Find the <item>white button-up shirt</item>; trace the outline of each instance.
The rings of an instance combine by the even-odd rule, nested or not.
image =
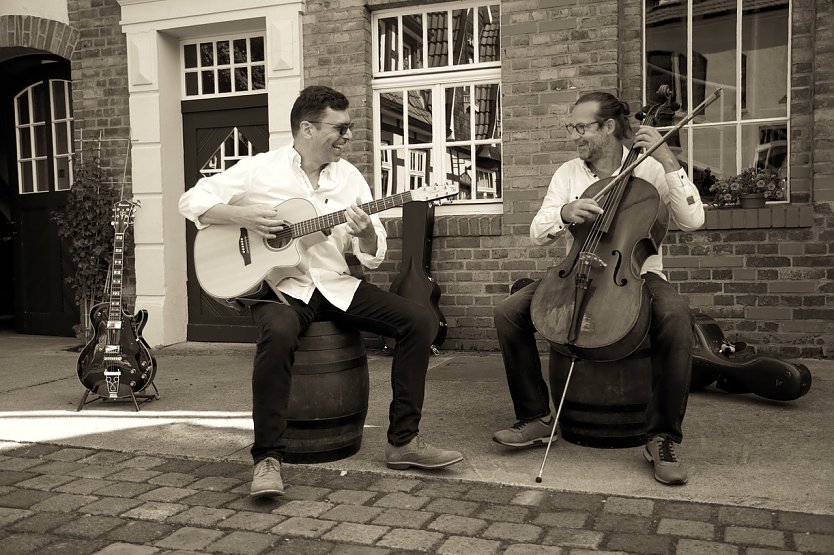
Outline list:
[[[581,197],[585,190],[599,179],[584,160],[578,157],[561,165],[553,175],[541,207],[531,223],[530,230],[531,240],[538,245],[546,245],[553,242],[570,225],[562,220],[561,211],[565,205]],[[653,184],[658,189],[661,200],[668,206],[671,218],[682,231],[695,231],[703,225],[705,219],[704,210],[699,193],[683,169],[668,173],[664,171],[662,164],[652,157],[648,157],[636,167],[632,174]],[[650,271],[664,277],[661,252],[657,254],[649,256],[642,267],[641,274]],[[623,147],[623,162],[627,156],[629,150]],[[621,165],[613,175],[620,174]],[[569,249],[572,239],[572,234],[568,242]]]
[[[179,206],[181,214],[195,223],[199,230],[208,226],[198,220],[202,214],[217,204],[244,205],[263,204],[277,206],[288,199],[299,198],[309,201],[320,215],[343,211],[359,198],[362,203],[371,202],[373,198],[368,184],[358,169],[345,159],[329,164],[321,171],[315,190],[301,166],[301,157],[291,144],[277,149],[241,160],[224,172],[200,179],[195,186],[180,197]],[[387,249],[386,232],[378,216],[370,215],[377,235],[377,249],[374,255],[363,254],[359,247],[359,239],[348,234],[346,224],[337,225],[326,240],[312,245],[307,249],[309,271],[303,275],[276,279],[270,275],[266,280],[272,289],[308,303],[316,288],[336,308],[347,310],[361,281],[350,275],[344,256],[345,252],[353,252],[361,263],[369,269],[376,269],[384,259]],[[296,224],[299,219],[292,214],[282,214],[279,206],[279,218]]]

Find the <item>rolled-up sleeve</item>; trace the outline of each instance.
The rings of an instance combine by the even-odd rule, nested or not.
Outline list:
[[[698,190],[689,178],[685,170],[681,169],[673,172],[664,173],[658,183],[661,194],[666,193],[671,217],[680,229],[684,231],[694,231],[701,228],[704,224],[705,218],[704,208]]]
[[[569,199],[569,185],[563,175],[564,165],[556,171],[551,180],[541,207],[532,221],[530,228],[530,238],[535,245],[546,245],[554,241],[557,236],[566,229],[566,223],[562,220],[561,211]]]
[[[378,268],[384,260],[387,253],[387,234],[379,216],[373,213],[370,217],[377,236],[377,244],[376,253],[372,255],[360,251],[359,238],[350,236],[350,249],[362,265],[371,270]],[[349,177],[351,183],[351,187],[357,191],[357,196],[361,199],[362,203],[368,203],[374,200],[367,182],[359,171],[355,170]]]
[[[249,181],[249,173],[251,166],[251,158],[246,158],[225,171],[209,177],[202,177],[195,186],[181,195],[179,202],[179,210],[182,215],[196,224],[197,229],[204,229],[209,225],[201,223],[199,219],[206,211],[218,204],[234,204],[245,195]]]

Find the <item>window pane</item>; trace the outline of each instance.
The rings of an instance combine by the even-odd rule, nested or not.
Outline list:
[[[742,116],[745,119],[779,117],[787,117],[788,23],[788,2],[783,2],[781,8],[762,10],[745,9],[742,21],[742,42],[743,56],[746,63],[744,70],[742,86],[745,104]]]
[[[783,124],[751,124],[742,126],[742,161],[743,167],[756,167],[760,169],[770,169],[785,177],[787,176],[787,167],[788,163],[787,156],[788,145],[787,136],[787,126]]]
[[[48,103],[47,93],[43,84],[39,83],[32,88],[33,96],[32,103],[33,101],[33,123],[45,122],[47,115],[45,110]]]
[[[396,17],[378,19],[379,62],[379,71],[391,71],[399,69],[398,64],[398,21]]]
[[[247,51],[247,39],[238,39],[233,41],[234,51],[234,63],[246,63],[248,58]]]
[[[264,61],[264,41],[263,37],[253,37],[250,39],[251,57],[251,61],[255,62]]]
[[[20,180],[20,189],[21,193],[29,193],[34,192],[33,162],[23,162],[19,164]]]
[[[496,5],[480,7],[478,13],[479,17],[478,22],[478,35],[479,63],[500,61],[500,10],[499,5]]]
[[[186,96],[199,95],[198,86],[198,80],[196,72],[190,72],[185,74]]]
[[[408,90],[408,137],[407,144],[423,144],[432,142],[432,89]]]
[[[693,172],[696,183],[705,181],[725,179],[734,175],[740,171],[736,162],[737,143],[735,126],[718,126],[720,127],[694,128],[693,133],[693,151],[692,156]],[[680,159],[686,161],[686,132],[681,132],[682,155]]]
[[[481,145],[476,148],[476,175],[475,188],[476,198],[481,199],[493,199],[500,198],[501,194],[501,169],[500,150],[497,144],[491,145]]]
[[[28,92],[25,91],[16,98],[17,109],[18,119],[18,124],[26,124],[30,122],[29,113],[29,101]]]
[[[231,92],[232,88],[231,75],[231,70],[227,69],[218,69],[218,92],[222,93],[226,93]]]
[[[201,65],[202,67],[213,66],[214,64],[214,47],[213,43],[200,43],[200,53]]]
[[[736,37],[737,21],[735,0],[723,0],[717,3],[694,2],[693,11],[693,103],[688,109],[694,108],[719,87],[724,87],[721,97],[707,108],[704,116],[694,120],[713,122],[731,121],[737,119],[736,86],[737,71],[736,64]],[[745,103],[744,67],[745,63],[742,59],[742,110]]]
[[[235,91],[244,91],[248,90],[248,73],[247,68],[235,68]]]
[[[674,101],[682,106],[683,112],[686,112],[686,59],[687,43],[686,2],[669,5],[665,3],[646,1],[646,26],[645,30],[646,44],[646,97],[649,103],[654,103],[655,94],[663,84],[675,92]]]
[[[217,65],[226,65],[230,64],[230,60],[229,41],[219,41],[216,43],[217,53]]]
[[[18,159],[27,159],[32,157],[31,136],[31,128],[29,127],[19,128],[18,153]]]
[[[474,62],[473,35],[473,11],[471,8],[464,10],[453,10],[453,65],[459,65],[468,64]]]
[[[35,149],[34,156],[47,156],[48,152],[47,142],[48,142],[47,130],[46,125],[37,125],[33,130],[35,141]]]
[[[261,90],[265,88],[264,67],[263,65],[255,65],[251,67],[252,77],[252,90]]]
[[[475,125],[476,139],[488,139],[501,138],[501,124],[500,115],[501,111],[500,102],[500,86],[497,83],[485,85],[475,85]]]
[[[457,185],[459,192],[453,199],[466,200],[473,198],[473,178],[474,170],[472,159],[471,147],[467,145],[461,146],[450,146],[446,148],[446,152],[448,167],[445,182],[449,184]]]
[[[423,19],[422,14],[418,15],[413,15],[403,16],[403,69],[418,69],[423,68]]]
[[[380,138],[382,143],[390,145],[400,145],[404,144],[403,114],[403,96],[401,92],[384,92],[379,95],[380,103]]]
[[[186,68],[197,68],[197,46],[193,44],[188,45],[184,45],[183,49],[184,55],[184,63]]]
[[[472,110],[470,92],[471,86],[467,86],[449,87],[445,89],[447,122],[446,136],[447,140],[454,141],[471,140],[471,118]]]
[[[65,157],[57,157],[55,161],[56,170],[55,171],[56,179],[55,177],[56,190],[66,190],[70,188],[70,176],[71,174],[69,166],[69,158]]]
[[[53,109],[54,119],[66,119],[67,115],[66,106],[66,83],[63,81],[51,81]]]
[[[431,12],[427,14],[428,67],[443,67],[448,65],[448,12]]]
[[[214,73],[213,69],[208,71],[201,71],[202,83],[202,94],[215,94],[214,79]]]
[[[55,155],[67,154],[69,153],[68,146],[68,141],[69,133],[68,124],[64,122],[53,124],[53,130],[55,145]]]
[[[36,165],[37,172],[36,189],[39,192],[45,192],[49,190],[48,162],[45,158],[41,160],[37,160]]]

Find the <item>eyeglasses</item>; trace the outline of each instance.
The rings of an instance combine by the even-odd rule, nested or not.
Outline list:
[[[587,123],[576,123],[578,124],[569,123],[565,125],[566,129],[569,135],[575,130],[577,134],[581,136],[585,134],[587,127],[593,124],[602,125],[603,121],[601,120],[591,122]]]
[[[327,124],[331,126],[339,131],[340,135],[344,136],[350,131],[352,130],[354,123],[352,122],[350,123],[336,124],[329,122],[307,120],[311,123]]]

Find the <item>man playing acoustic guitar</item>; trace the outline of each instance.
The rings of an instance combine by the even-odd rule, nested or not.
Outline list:
[[[667,281],[662,272],[662,259],[660,253],[647,257],[640,272],[651,294],[651,319],[649,331],[652,352],[653,392],[646,411],[648,441],[643,455],[653,464],[655,479],[666,484],[684,484],[687,480],[687,473],[674,449],[682,440],[681,426],[686,406],[690,381],[693,335],[691,314],[686,302]],[[627,119],[630,108],[608,92],[587,93],[576,101],[566,128],[580,156],[561,165],[553,176],[542,205],[529,227],[531,240],[538,245],[549,245],[571,225],[594,221],[604,211],[593,198],[582,196],[584,191],[598,180],[618,174],[629,152],[622,143],[632,134]],[[554,425],[547,386],[543,380],[531,314],[531,302],[541,281],[534,281],[504,300],[495,310],[495,323],[517,422],[509,428],[494,433],[495,442],[514,447],[525,447],[547,443]],[[692,232],[703,225],[705,216],[699,194],[667,145],[664,143],[634,169],[633,175],[654,185],[679,229]],[[660,133],[653,127],[641,126],[634,136],[634,147],[648,149],[660,139]],[[616,307],[611,307],[611,317],[616,319]]]
[[[293,273],[270,272],[266,279],[268,296],[250,305],[253,318],[260,330],[252,375],[254,440],[251,452],[255,464],[251,492],[252,496],[278,496],[284,494],[280,466],[285,447],[282,439],[286,429],[292,367],[300,336],[317,316],[396,339],[391,373],[393,397],[390,407],[385,456],[388,467],[437,469],[462,461],[462,453],[432,447],[418,435],[430,349],[438,325],[432,310],[351,276],[344,255],[351,250],[367,269],[378,268],[386,253],[386,233],[378,217],[366,214],[358,205],[372,200],[370,188],[357,168],[341,157],[346,144],[352,137],[347,97],[328,87],[310,86],[301,91],[289,114],[294,144],[241,160],[223,173],[203,178],[180,198],[180,212],[202,229],[212,224],[235,224],[262,238],[273,239],[289,226],[279,215],[280,204],[293,199],[306,199],[321,215],[343,210],[346,223],[333,227],[326,239],[306,248],[307,260]]]

